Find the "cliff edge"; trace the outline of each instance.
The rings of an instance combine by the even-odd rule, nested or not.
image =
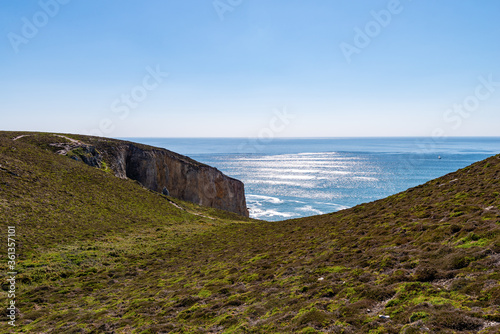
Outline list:
[[[200,205],[212,207],[236,213],[245,217],[249,217],[244,190],[244,184],[240,181],[227,176],[215,168],[196,161],[190,158],[165,149],[140,144],[126,141],[98,137],[78,135],[57,135],[48,135],[53,138],[48,145],[58,153],[83,162],[90,166],[104,169],[110,171],[120,178],[128,178],[139,182],[148,189]],[[15,138],[20,140],[25,137],[41,136],[43,134],[22,134]]]
[[[227,176],[215,168],[197,162],[186,157],[164,149],[142,147],[132,143],[121,143],[104,148],[97,144],[97,149],[101,152],[116,176],[123,178],[125,177],[136,180],[149,189],[201,205],[208,206],[236,213],[248,217],[249,213],[247,209],[243,182]]]

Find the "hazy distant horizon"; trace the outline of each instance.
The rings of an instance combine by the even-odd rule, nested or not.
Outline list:
[[[435,138],[431,136],[353,136],[331,137],[275,137],[271,139],[263,139],[270,142],[274,139],[354,139],[359,138],[363,139],[378,138],[382,139],[387,138],[404,138],[413,139],[411,138],[420,139],[432,139],[436,141],[441,140],[451,139],[468,138],[500,138],[500,135],[492,136],[486,136],[473,135],[469,136],[451,136],[440,138]],[[263,138],[257,137],[198,137],[194,136],[184,137],[175,137],[153,136],[127,136],[123,137],[107,137],[109,138],[125,140],[126,139],[140,138],[163,139],[191,139],[189,138],[198,139],[261,139]]]
[[[320,137],[311,137],[301,136],[293,137],[277,136],[272,138],[262,137],[227,136],[227,137],[222,136],[216,137],[218,136],[101,136],[104,138],[123,140],[139,139],[143,138],[148,139],[243,139],[260,140],[264,142],[269,143],[276,139],[310,139],[314,140],[325,139],[368,139],[372,138],[377,139],[388,139],[392,138],[397,139],[399,138],[404,139],[429,139],[435,141],[444,141],[448,139],[473,138],[489,138],[493,139],[498,138],[500,139],[500,135],[470,135],[437,137],[427,136],[395,136],[342,136]],[[22,128],[16,129],[0,129],[0,131],[23,132],[31,132],[35,133],[39,132],[61,134],[88,135],[84,133],[61,131],[50,131],[30,130],[26,130]]]

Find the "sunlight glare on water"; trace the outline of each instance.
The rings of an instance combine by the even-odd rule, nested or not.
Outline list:
[[[375,138],[329,139],[276,139],[259,153],[241,152],[237,149],[245,139],[202,139],[136,138],[132,140],[146,144],[166,148],[217,168],[226,174],[244,182],[247,202],[251,216],[255,218],[273,221],[329,213],[386,197],[454,171],[486,158],[500,151],[500,138],[459,138],[451,139],[423,152],[417,144],[423,139],[407,138]]]

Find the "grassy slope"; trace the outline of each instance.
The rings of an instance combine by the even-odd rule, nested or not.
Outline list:
[[[118,270],[127,272],[141,265],[135,260],[137,256],[149,257],[158,248],[171,247],[181,242],[187,237],[233,221],[248,221],[234,214],[210,208],[200,207],[175,199],[169,199],[187,210],[177,209],[163,196],[145,189],[135,182],[116,178],[110,174],[65,157],[56,155],[48,143],[65,141],[61,138],[43,134],[31,135],[12,142],[12,138],[24,133],[4,133],[0,134],[0,223],[4,232],[7,225],[16,225],[18,237],[18,286],[19,290],[18,301],[23,303],[21,310],[24,318],[18,323],[27,323],[36,319],[46,319],[51,312],[52,304],[59,303],[58,293],[53,295],[48,303],[42,302],[38,292],[47,286],[60,287],[62,282],[74,278],[81,284],[89,277],[97,273]],[[3,276],[6,272],[6,261],[1,261],[0,268]],[[6,232],[0,235],[1,244],[6,244]],[[6,296],[2,293],[1,304],[5,304]],[[134,259],[132,263],[127,260],[130,256]],[[22,326],[29,333],[29,326]]]
[[[176,201],[197,216],[175,208],[162,196],[143,189],[134,182],[115,178],[107,173],[38,148],[52,139],[44,135],[12,141],[13,133],[0,133],[0,222],[3,226],[15,223],[22,243],[18,300],[22,301],[20,325],[23,332],[165,333],[176,332],[276,333],[315,332],[362,333],[479,332],[497,333],[500,329],[500,273],[500,160],[498,156],[394,196],[333,214],[275,223],[243,221],[231,214]]]

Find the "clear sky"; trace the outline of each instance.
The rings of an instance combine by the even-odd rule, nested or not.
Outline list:
[[[357,136],[498,136],[500,120],[500,1],[496,0],[389,0],[147,0],[57,0],[25,1],[3,0],[0,6],[0,50],[0,130],[25,130],[93,134],[115,137],[153,136],[158,137],[334,137]]]

